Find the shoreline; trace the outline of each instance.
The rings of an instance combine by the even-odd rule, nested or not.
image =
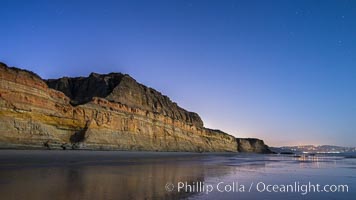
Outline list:
[[[142,154],[151,155],[203,155],[274,155],[272,154],[262,154],[256,153],[234,152],[199,152],[167,151],[135,151],[113,150],[100,150],[80,149],[76,149],[72,150],[72,149],[67,150],[55,149],[10,149],[0,148],[0,155],[5,153],[6,152],[26,152],[28,153],[32,152],[39,153],[50,152],[57,153],[61,153],[65,154],[65,152],[74,152],[91,153],[89,152],[96,153],[109,153],[121,155],[144,155]]]

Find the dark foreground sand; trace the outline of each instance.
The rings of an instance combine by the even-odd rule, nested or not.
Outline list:
[[[27,199],[31,200],[54,199],[159,199],[277,199],[285,200],[292,199],[353,199],[356,195],[356,159],[349,159],[338,156],[294,157],[288,156],[226,153],[203,154],[195,153],[168,153],[148,152],[72,151],[0,150],[0,199]],[[348,192],[310,192],[304,195],[299,192],[259,192],[256,187],[261,182],[268,184],[292,184],[296,182],[303,184],[310,182],[314,184],[339,184],[348,185]],[[209,185],[214,189],[210,192],[205,191]],[[184,184],[185,188],[178,190],[179,184]]]

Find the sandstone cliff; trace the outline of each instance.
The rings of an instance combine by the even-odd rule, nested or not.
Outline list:
[[[258,139],[254,138],[236,138],[237,146],[237,151],[241,152],[256,153],[272,153],[272,152],[267,145],[265,145],[263,140]]]
[[[97,97],[104,98],[109,101],[127,105],[128,107],[137,108],[151,112],[162,114],[173,119],[186,122],[188,124],[194,125],[197,127],[203,127],[203,123],[200,117],[195,113],[186,111],[173,102],[166,96],[155,90],[147,87],[139,83],[127,74],[115,73],[104,75],[93,73],[88,77],[70,78],[64,78],[48,80],[46,81],[49,87],[62,92],[71,99],[71,105],[78,105],[87,103],[91,101],[93,97]]]
[[[103,75],[92,73],[89,77],[65,78],[44,81],[37,75],[29,71],[12,68],[0,63],[0,148],[48,148],[110,150],[176,151],[213,152],[228,152],[245,151],[245,145],[240,146],[234,137],[223,132],[204,128],[202,120],[196,113],[189,112],[181,108],[167,97],[155,90],[140,84],[128,75],[117,73]],[[251,143],[251,145],[260,145],[260,143]],[[250,151],[250,146],[246,150]]]

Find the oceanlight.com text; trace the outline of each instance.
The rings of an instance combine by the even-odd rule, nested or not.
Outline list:
[[[289,184],[272,184],[261,182],[256,183],[252,182],[248,184],[244,184],[237,182],[229,182],[231,183],[223,182],[219,182],[215,184],[196,181],[198,182],[185,182],[171,183],[167,183],[165,187],[166,191],[170,192],[187,193],[203,193],[208,194],[213,192],[226,193],[250,192],[269,193],[298,193],[302,195],[306,195],[310,193],[339,193],[349,192],[349,186],[346,184],[321,184],[309,182],[305,183],[301,183],[297,181]]]

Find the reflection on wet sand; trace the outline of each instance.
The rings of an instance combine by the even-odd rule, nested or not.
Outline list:
[[[167,192],[165,188],[167,183],[187,182],[189,184],[196,182],[204,182],[206,174],[210,177],[218,177],[230,174],[238,168],[234,166],[235,160],[225,160],[229,155],[222,154],[214,155],[201,154],[167,153],[139,153],[117,152],[72,152],[67,153],[47,151],[24,152],[14,151],[10,151],[6,152],[2,151],[3,156],[0,157],[0,193],[2,199],[99,199],[178,199],[195,196],[197,194],[193,192],[187,193],[181,192],[177,192],[176,188],[171,192]],[[252,163],[246,166],[251,169],[260,167],[264,167],[264,164]]]
[[[198,182],[202,182],[214,185],[221,181],[228,183],[237,182],[248,185],[252,182],[256,183],[262,181],[273,184],[289,183],[296,180],[301,181],[312,181],[319,183],[330,181],[343,181],[343,177],[349,177],[355,165],[355,159],[344,160],[334,157],[317,157],[303,158],[267,155],[245,154],[200,154],[178,153],[155,153],[101,152],[18,151],[0,151],[0,199],[27,199],[31,200],[52,199],[182,199],[259,199],[300,199],[300,194],[291,194],[241,193],[224,193],[214,192],[208,195],[202,193],[192,192],[188,193],[178,192],[176,187],[178,182],[185,182],[192,185]],[[175,187],[172,192],[168,192],[165,187],[167,183],[173,183]],[[347,194],[334,194],[339,199],[346,199],[353,193]],[[310,194],[320,199],[325,198],[325,194]],[[349,178],[349,184],[355,185],[355,178]],[[335,169],[339,169],[337,173],[331,174]]]
[[[173,192],[169,193],[164,189],[167,182],[176,183],[180,181],[186,181],[190,182],[199,181],[204,181],[204,168],[199,164],[188,165],[184,163],[169,163],[152,161],[146,163],[143,161],[138,164],[110,166],[84,166],[48,167],[44,168],[40,166],[13,170],[8,169],[0,171],[1,183],[0,191],[1,199],[84,199],[179,199],[195,193],[189,193],[189,194]]]

